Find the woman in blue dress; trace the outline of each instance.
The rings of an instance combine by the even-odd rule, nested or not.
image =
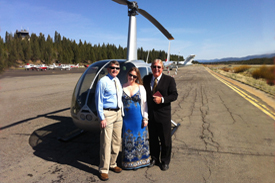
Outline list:
[[[122,167],[125,169],[136,169],[150,165],[150,158],[148,136],[148,132],[146,127],[148,123],[148,111],[146,97],[146,92],[144,86],[143,88],[141,77],[138,68],[134,67],[129,70],[127,74],[128,81],[123,86],[123,94],[122,99],[124,107],[123,127],[122,136]]]

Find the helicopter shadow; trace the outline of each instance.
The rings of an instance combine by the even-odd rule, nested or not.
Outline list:
[[[77,128],[70,117],[52,115],[50,116],[44,116],[59,122],[38,129],[33,132],[30,136],[29,141],[30,146],[34,149],[34,155],[35,155],[45,160],[55,162],[61,164],[66,164],[79,169],[95,175],[99,174],[98,173],[99,158],[100,142],[100,137],[99,139],[100,132],[99,130],[92,132],[85,132],[67,142],[60,141],[59,138],[76,130]],[[96,165],[96,169],[91,166],[88,165]]]

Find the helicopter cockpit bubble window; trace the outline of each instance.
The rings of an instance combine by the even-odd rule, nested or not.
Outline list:
[[[147,75],[147,68],[145,67],[140,67],[139,69],[142,80],[144,76]]]
[[[87,69],[80,78],[77,84],[73,94],[72,103],[72,112],[75,114],[77,114],[81,108],[85,105],[86,98],[89,91],[92,83],[95,78],[96,75],[103,65],[107,63],[105,62],[97,62],[93,64],[88,68]],[[105,75],[106,75],[102,70],[100,75],[104,75],[102,77]]]

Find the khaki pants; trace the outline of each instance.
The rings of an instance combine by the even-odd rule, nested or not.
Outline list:
[[[99,173],[104,173],[108,174],[109,170],[109,167],[113,168],[117,166],[116,162],[120,149],[121,144],[122,122],[121,110],[117,111],[110,111],[104,110],[104,115],[107,122],[107,126],[103,129],[101,129],[100,138],[100,158]]]

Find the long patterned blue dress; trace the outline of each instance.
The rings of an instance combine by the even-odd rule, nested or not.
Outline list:
[[[124,91],[123,94],[122,99],[124,106],[123,129],[122,138],[123,136],[122,143],[122,167],[125,169],[136,169],[142,167],[148,166],[150,164],[150,160],[148,136],[148,132],[146,127],[142,127],[142,118],[140,102],[141,101],[140,97],[140,93],[139,91],[130,98]]]

